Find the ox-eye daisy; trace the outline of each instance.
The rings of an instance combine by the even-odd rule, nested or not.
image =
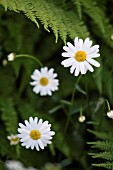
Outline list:
[[[6,136],[8,137],[6,138],[10,140],[10,144],[13,145],[15,145],[19,143],[19,138],[17,134],[15,135],[11,134],[10,136]]]
[[[52,95],[52,91],[54,91],[58,90],[59,80],[54,78],[58,77],[57,76],[57,74],[52,72],[54,72],[54,70],[52,67],[49,71],[47,67],[45,67],[40,69],[42,70],[40,71],[37,69],[36,68],[31,76],[31,78],[35,81],[29,83],[34,86],[33,90],[36,94],[40,93],[41,96]]]
[[[51,144],[51,141],[49,141],[53,138],[51,137],[56,133],[50,129],[51,125],[48,121],[44,121],[44,123],[42,119],[37,120],[39,119],[36,116],[34,119],[31,117],[30,116],[29,121],[25,120],[25,125],[24,125],[21,123],[19,123],[20,128],[18,128],[18,132],[21,134],[18,134],[19,138],[22,138],[19,140],[23,143],[21,145],[26,147],[27,149],[30,148],[33,150],[35,147],[38,152],[41,149],[39,148],[44,149],[45,146],[47,146],[47,144]]]
[[[93,59],[94,58],[96,58],[100,56],[99,51],[99,45],[95,45],[91,47],[92,43],[92,41],[88,38],[87,37],[83,43],[83,41],[82,39],[78,39],[78,37],[77,36],[74,40],[74,45],[73,45],[69,42],[68,41],[67,46],[65,46],[62,48],[66,51],[62,53],[63,58],[64,57],[68,57],[68,59],[66,59],[60,63],[65,67],[70,67],[71,65],[70,72],[73,73],[74,71],[74,75],[77,76],[80,74],[78,73],[85,74],[86,74],[87,70],[91,71],[92,72],[94,71],[93,67],[90,65],[96,66],[94,67],[98,67],[101,65],[98,62]]]

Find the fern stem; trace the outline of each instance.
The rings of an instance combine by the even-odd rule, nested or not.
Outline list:
[[[26,57],[26,58],[30,58],[37,62],[42,68],[43,66],[43,65],[38,59],[33,56],[26,54],[19,54],[18,56],[17,54],[15,58]]]

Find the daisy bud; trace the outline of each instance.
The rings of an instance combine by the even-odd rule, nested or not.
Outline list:
[[[79,122],[83,123],[86,119],[84,115],[80,115],[82,116],[79,116],[78,121],[79,119]]]
[[[15,54],[13,53],[11,53],[7,56],[8,60],[9,61],[13,61],[15,57]]]
[[[113,119],[113,110],[111,110],[107,112],[107,116],[112,119]]]

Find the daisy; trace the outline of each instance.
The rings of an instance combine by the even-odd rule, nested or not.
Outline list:
[[[14,160],[7,160],[5,163],[5,168],[6,166],[7,170],[25,170],[22,163],[20,161]]]
[[[13,53],[11,53],[7,56],[8,60],[9,61],[13,61],[15,57],[15,54]]]
[[[46,144],[51,144],[51,141],[49,141],[53,138],[51,137],[56,133],[50,129],[51,125],[48,121],[44,121],[44,123],[42,119],[37,120],[39,119],[36,116],[34,119],[31,117],[30,116],[29,121],[25,120],[25,125],[24,125],[21,123],[19,123],[20,128],[18,128],[18,132],[21,134],[18,134],[19,138],[22,138],[19,140],[23,143],[21,145],[26,147],[27,149],[30,148],[33,150],[35,147],[38,152],[41,149],[39,148],[43,149],[48,145]]]
[[[54,78],[58,77],[57,76],[57,74],[52,72],[54,72],[54,70],[52,67],[49,71],[47,67],[41,68],[41,71],[40,71],[37,69],[36,68],[31,76],[31,78],[35,81],[29,83],[34,86],[33,90],[36,94],[40,93],[41,96],[45,96],[47,95],[51,96],[52,95],[52,91],[54,91],[58,90],[59,80]]]
[[[90,65],[96,66],[94,67],[98,67],[101,65],[98,62],[93,59],[94,58],[96,58],[100,56],[99,51],[99,45],[95,45],[91,47],[92,43],[92,41],[88,38],[87,37],[83,43],[83,41],[82,39],[78,39],[78,37],[77,36],[74,40],[74,45],[73,45],[69,42],[68,41],[67,46],[65,46],[62,48],[66,51],[62,53],[63,58],[64,57],[68,57],[68,59],[66,59],[60,63],[65,67],[70,67],[71,65],[70,72],[73,73],[74,71],[74,75],[77,76],[80,74],[78,73],[85,74],[86,74],[87,70],[91,71],[92,72],[94,71],[93,67]]]
[[[19,139],[18,135],[15,135],[11,134],[10,136],[6,136],[8,137],[6,138],[10,140],[10,144],[13,145],[15,145],[19,143]]]

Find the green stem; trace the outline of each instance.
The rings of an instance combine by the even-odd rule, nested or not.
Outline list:
[[[106,100],[108,108],[108,111],[110,111],[110,105],[107,99]]]
[[[80,75],[77,80],[74,86],[73,93],[72,91],[71,103],[68,116],[65,127],[64,132],[65,135],[66,133],[66,132],[68,128],[71,117],[72,110],[74,102],[74,99],[76,91],[76,86],[79,82],[81,78],[82,75]]]
[[[38,59],[33,56],[26,54],[19,54],[18,56],[17,54],[15,58],[26,57],[26,58],[30,58],[37,62],[42,68],[43,66],[43,65]]]

